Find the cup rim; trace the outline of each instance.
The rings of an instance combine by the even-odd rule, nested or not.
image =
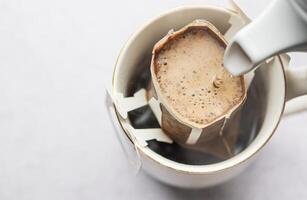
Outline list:
[[[148,158],[156,163],[179,172],[191,174],[204,174],[222,171],[232,168],[241,164],[247,161],[260,151],[267,143],[271,138],[275,132],[279,124],[285,109],[287,86],[285,70],[285,64],[278,54],[277,56],[280,63],[284,81],[284,86],[283,88],[284,92],[283,103],[279,117],[274,126],[271,132],[262,140],[258,142],[258,146],[252,150],[249,146],[241,152],[233,157],[223,161],[211,164],[201,165],[194,165],[179,163],[168,159],[158,154],[147,147],[141,147],[138,143],[131,140],[128,133],[129,131],[123,126],[116,107],[115,104],[113,104],[116,114],[117,119],[120,126],[126,135],[135,146],[137,151],[144,156]],[[131,35],[123,46],[120,51],[114,67],[112,78],[112,94],[114,94],[116,82],[115,83],[116,75],[116,70],[121,63],[122,63],[123,55],[131,44],[144,29],[149,26],[157,20],[165,16],[178,12],[182,12],[187,10],[200,9],[210,9],[237,15],[237,12],[228,8],[212,5],[186,5],[167,10],[149,20],[139,28],[135,31]],[[255,143],[253,141],[251,144]]]

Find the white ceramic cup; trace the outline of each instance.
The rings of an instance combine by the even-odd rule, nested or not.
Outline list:
[[[288,100],[300,95],[306,94],[307,90],[307,84],[302,85],[302,81],[307,82],[306,72],[306,68],[300,70],[300,72],[286,69],[287,62],[282,57],[278,56],[271,62],[269,67],[265,67],[257,69],[257,76],[262,77],[263,91],[262,97],[266,103],[266,107],[262,125],[256,137],[245,150],[233,157],[224,161],[213,164],[203,165],[191,165],[175,162],[164,157],[154,152],[149,148],[141,146],[134,142],[133,138],[129,138],[126,130],[122,127],[116,114],[116,106],[110,101],[106,102],[113,122],[120,140],[123,144],[124,150],[132,164],[145,170],[148,174],[165,183],[175,186],[190,188],[198,188],[210,186],[221,183],[233,177],[241,172],[253,159],[258,151],[267,143],[273,134],[284,112],[285,104]],[[205,19],[213,23],[223,34],[229,27],[229,18],[235,14],[232,10],[220,7],[206,6],[186,6],[174,9],[162,14],[143,26],[133,34],[123,48],[118,58],[113,75],[112,94],[119,93],[125,94],[130,81],[146,52],[151,52],[153,45],[171,29],[177,29],[196,19]],[[240,26],[244,26],[244,23],[239,16],[234,16],[232,20],[236,20]],[[301,74],[305,72],[305,77]]]

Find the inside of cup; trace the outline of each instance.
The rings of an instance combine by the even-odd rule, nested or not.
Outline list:
[[[217,27],[222,34],[226,33],[231,26],[229,20],[237,20],[243,27],[243,23],[240,17],[229,11],[209,7],[205,8],[195,8],[178,9],[173,12],[166,14],[155,20],[133,35],[124,48],[124,53],[120,55],[114,74],[114,92],[121,93],[126,97],[132,96],[142,88],[147,89],[150,85],[150,70],[151,54],[154,44],[172,29],[176,30],[197,19],[203,19],[207,20]],[[235,146],[235,151],[233,157],[237,157],[239,154],[247,156],[256,152],[268,139],[278,123],[283,109],[285,93],[285,87],[280,87],[284,81],[284,74],[280,60],[277,58],[263,64],[271,66],[258,68],[255,73],[255,77],[252,82],[248,91],[247,99],[241,112],[243,117],[240,120],[240,127],[238,130],[238,137]],[[173,162],[189,165],[205,165],[219,163],[230,159],[216,157],[214,155],[184,148],[175,143],[171,144],[157,141],[158,140],[149,140],[147,148],[166,159]],[[145,105],[128,113],[129,122],[136,129],[159,128],[159,124],[155,118],[149,106]],[[156,159],[161,159],[157,155]]]

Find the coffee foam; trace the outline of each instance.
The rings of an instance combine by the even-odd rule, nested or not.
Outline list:
[[[158,83],[160,87],[161,93],[165,98],[169,105],[173,108],[175,112],[183,118],[202,126],[212,122],[224,114],[242,101],[245,93],[241,77],[233,77],[227,72],[223,66],[223,57],[226,44],[215,36],[207,29],[189,29],[182,34],[171,40],[159,50],[155,59],[155,71]]]

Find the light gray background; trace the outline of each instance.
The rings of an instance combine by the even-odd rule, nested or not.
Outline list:
[[[306,170],[307,158],[307,140],[306,136],[307,120],[307,113],[284,118],[271,142],[262,150],[256,162],[238,177],[223,185],[209,189],[192,191],[177,189],[160,184],[142,173],[133,175],[109,122],[104,105],[104,82],[109,82],[113,66],[120,49],[131,33],[149,19],[170,8],[189,3],[207,3],[226,6],[226,1],[190,0],[159,0],[118,1],[90,0],[86,1],[60,0],[45,1],[39,0],[1,0],[0,5],[0,200],[50,200],[135,199],[229,199],[298,199],[307,199],[307,174]]]

